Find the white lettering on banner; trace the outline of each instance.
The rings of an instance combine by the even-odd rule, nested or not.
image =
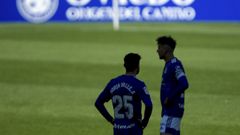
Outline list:
[[[86,20],[93,20],[91,21],[98,20],[110,20],[112,17],[112,8],[110,7],[105,7],[101,8],[95,7],[79,8],[75,7],[72,7],[68,9],[66,13],[67,18],[71,21]]]
[[[119,2],[119,19],[125,21],[189,21],[194,20],[196,16],[196,12],[194,8],[190,6],[195,0],[118,0]],[[112,20],[113,15],[113,11],[111,5],[107,6],[103,6],[109,4],[110,0],[97,0],[99,1],[101,5],[99,6],[88,6],[86,5],[93,1],[94,0],[67,0],[70,5],[72,5],[72,7],[68,8],[66,12],[66,17],[71,21],[108,21]],[[177,6],[163,6],[166,4],[170,2],[171,1]],[[130,4],[132,5],[134,6],[130,6]]]
[[[148,1],[149,0],[130,0],[132,4],[138,6],[146,4]]]
[[[119,4],[119,5],[124,6],[129,5],[127,4],[131,4],[135,6],[144,6],[142,5],[151,6],[159,6],[167,4],[167,3],[171,1],[169,0],[118,0]],[[92,1],[94,0],[66,0],[70,5],[75,6],[85,6],[91,2]],[[179,6],[188,6],[192,4],[195,0],[171,0],[173,3]],[[113,1],[111,0],[99,0],[101,4],[102,5],[106,5],[107,3]]]
[[[102,5],[106,5],[108,1],[109,0],[100,0],[100,1]]]
[[[195,0],[173,0],[174,3],[179,6],[187,6],[192,4]]]
[[[91,0],[67,0],[68,3],[73,6],[83,6],[88,4]]]
[[[123,8],[120,8],[120,20],[131,20],[140,21],[141,19],[141,15],[140,11],[141,12],[140,8],[136,7],[127,7],[129,8],[125,7],[121,7]]]
[[[128,5],[128,3],[129,5],[128,0],[119,0],[119,5]]]
[[[112,8],[110,7],[104,7],[100,8],[96,7],[88,7],[84,8],[82,7],[78,8],[76,7],[72,7],[68,9],[66,13],[67,18],[71,21],[92,20],[92,21],[97,20],[111,20],[112,18]],[[140,21],[141,19],[141,17],[140,8],[136,7],[128,7],[130,8],[125,7],[121,7],[119,10],[120,18],[122,20],[131,20]]]
[[[160,6],[165,4],[170,1],[168,0],[149,0],[149,5],[154,6]]]
[[[156,7],[146,7],[141,10],[139,7],[120,7],[119,10],[120,10],[119,15],[120,13],[120,20],[139,21],[143,20],[150,21],[160,21],[164,20],[169,21],[178,21],[176,20],[183,21],[190,21],[194,19],[196,15],[196,14],[195,10],[191,7],[164,7],[160,8]],[[110,7],[78,7],[72,7],[67,10],[66,14],[67,18],[71,21],[77,21],[88,20],[92,21],[103,20],[111,20],[112,18],[112,8]]]
[[[144,19],[147,20],[152,21],[161,20],[165,20],[174,21],[178,20],[182,21],[185,20],[189,21],[194,19],[196,15],[195,10],[193,8],[189,7],[185,8],[175,7],[167,7],[159,8],[147,7],[143,9],[143,13],[142,14]]]

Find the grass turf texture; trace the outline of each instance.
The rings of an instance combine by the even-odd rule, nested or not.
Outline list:
[[[240,105],[240,98],[240,24],[192,24],[122,24],[120,32],[114,32],[109,24],[49,24],[41,25],[19,24],[0,24],[0,135],[7,135],[108,135],[112,134],[112,127],[101,116],[94,107],[94,103],[97,96],[110,79],[124,72],[122,61],[124,55],[129,52],[137,52],[142,55],[141,68],[141,72],[138,77],[146,82],[154,103],[154,110],[147,129],[144,131],[146,135],[154,135],[159,134],[159,126],[161,107],[159,101],[159,89],[164,62],[160,62],[156,53],[156,49],[155,40],[157,36],[166,34],[171,35],[176,38],[178,43],[175,54],[179,58],[183,61],[187,75],[189,79],[190,87],[186,93],[186,107],[185,116],[182,123],[182,134],[187,135],[225,135],[229,134],[234,135],[238,135],[240,131]],[[111,102],[106,106],[111,110]]]

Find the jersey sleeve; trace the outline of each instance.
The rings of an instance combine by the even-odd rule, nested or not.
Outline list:
[[[150,96],[150,95],[145,84],[143,83],[142,87],[139,89],[141,89],[140,92],[140,97],[145,105],[144,118],[143,116],[142,124],[142,128],[145,128],[147,125],[150,118],[152,111],[153,106],[152,108],[152,102]]]
[[[178,95],[184,92],[188,87],[188,81],[186,76],[182,65],[180,64],[182,63],[177,63],[179,64],[174,64],[173,69],[174,75],[177,81],[177,84],[174,91],[170,94],[169,99],[171,100],[175,98],[176,96],[177,95]]]
[[[139,95],[141,99],[146,106],[152,106],[152,103],[150,95],[147,88],[145,84],[143,83],[140,88]]]
[[[109,82],[102,92],[101,92],[96,101],[95,104],[96,107],[99,111],[104,117],[106,120],[113,124],[113,118],[109,113],[106,108],[105,109],[104,103],[109,101],[111,98],[110,87],[111,83]]]
[[[110,81],[103,90],[100,94],[98,98],[97,99],[97,103],[98,101],[101,102],[108,102],[111,98],[110,87],[111,89],[111,81]]]
[[[185,77],[185,73],[183,68],[182,65],[178,64],[177,63],[174,67],[175,78],[178,80],[182,77]]]

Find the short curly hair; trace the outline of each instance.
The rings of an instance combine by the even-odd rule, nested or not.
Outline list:
[[[140,61],[141,57],[139,54],[135,53],[127,53],[129,54],[125,55],[124,60],[124,66],[127,72],[131,72],[138,68],[139,66]]]
[[[167,45],[171,47],[173,51],[175,49],[176,45],[176,41],[170,36],[161,36],[156,39],[158,46],[159,44],[163,45]]]

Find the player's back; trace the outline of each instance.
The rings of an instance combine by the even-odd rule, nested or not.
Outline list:
[[[144,83],[133,76],[129,75],[122,75],[112,80],[111,81],[110,92],[112,96],[112,102],[114,110],[114,134],[117,135],[117,134],[122,135],[137,135],[142,134],[142,131],[140,125],[138,125],[138,121],[141,120],[141,94],[145,85]]]

